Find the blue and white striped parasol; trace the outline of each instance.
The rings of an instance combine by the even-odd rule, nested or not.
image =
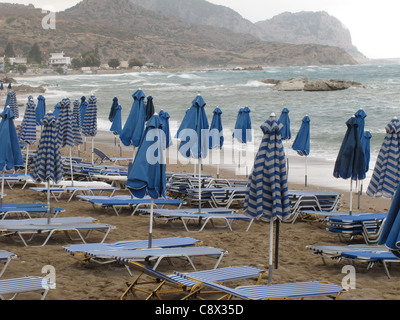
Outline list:
[[[9,92],[8,92],[6,100],[5,107],[8,106],[10,107],[14,115],[15,119],[19,118],[19,112],[17,100],[16,93],[15,91],[11,91]]]
[[[269,284],[272,280],[272,273],[273,231],[273,222],[276,220],[286,220],[290,215],[290,206],[288,193],[288,189],[286,165],[286,158],[281,137],[281,132],[283,125],[277,121],[275,114],[271,114],[270,118],[261,126],[264,135],[255,159],[253,170],[249,177],[244,205],[244,213],[254,219],[263,221],[270,222],[270,239],[269,262]]]
[[[400,121],[396,118],[390,121],[386,126],[386,134],[377,158],[374,170],[366,193],[372,197],[382,197],[392,198],[395,193],[400,181]]]
[[[82,134],[86,137],[91,137],[92,139],[92,165],[94,162],[94,137],[96,136],[97,132],[97,99],[93,94],[89,99],[85,114],[84,113],[84,118],[82,121]]]
[[[60,150],[60,147],[57,128],[58,128],[57,120],[52,113],[47,113],[43,119],[43,128],[36,153],[30,171],[32,178],[37,182],[47,182],[48,190],[47,194],[48,208],[48,223],[50,223],[51,214],[50,199],[50,180],[57,184],[63,177],[63,168]]]
[[[32,97],[30,96],[26,105],[26,107],[23,120],[20,127],[19,134],[19,140],[21,145],[27,145],[26,155],[25,170],[25,174],[27,174],[28,167],[29,151],[29,146],[34,144],[36,141],[36,117],[35,108],[36,106],[34,102]]]

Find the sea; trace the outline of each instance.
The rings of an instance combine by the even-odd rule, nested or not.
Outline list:
[[[116,96],[122,108],[122,124],[127,119],[133,103],[133,93],[140,88],[145,95],[153,97],[156,112],[163,110],[170,114],[171,132],[178,127],[186,111],[191,105],[196,96],[200,94],[206,102],[206,111],[210,124],[215,107],[219,107],[223,111],[222,118],[224,132],[228,146],[235,124],[239,109],[245,107],[249,107],[253,130],[254,144],[257,148],[262,138],[261,126],[273,112],[279,118],[283,108],[289,109],[292,139],[284,142],[287,155],[296,155],[291,146],[299,130],[304,116],[308,115],[310,119],[311,145],[309,158],[321,159],[329,161],[335,161],[347,129],[346,123],[361,107],[367,115],[365,122],[365,130],[371,132],[371,171],[386,133],[385,127],[392,118],[400,115],[400,65],[348,65],[340,66],[265,67],[260,70],[212,70],[173,72],[136,72],[116,74],[48,75],[16,78],[18,83],[33,86],[44,86],[47,90],[45,94],[47,111],[53,110],[57,102],[66,97],[73,101],[84,96],[88,98],[92,95],[97,97],[98,119],[98,129],[108,131],[111,125],[108,118],[113,99]],[[265,79],[285,80],[304,76],[310,80],[331,79],[361,82],[363,88],[353,87],[346,90],[323,92],[305,92],[301,91],[287,92],[272,90],[273,85],[260,82]],[[17,97],[18,103],[24,102],[25,97]]]

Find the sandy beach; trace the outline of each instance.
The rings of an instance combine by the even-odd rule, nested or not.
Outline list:
[[[124,267],[118,264],[104,265],[80,262],[66,252],[62,248],[70,243],[63,233],[54,235],[45,247],[25,247],[20,243],[8,238],[0,238],[0,249],[15,253],[19,257],[11,262],[2,278],[4,279],[29,275],[43,276],[42,267],[52,265],[56,271],[56,289],[50,290],[46,300],[118,300],[126,287],[125,283],[133,279]],[[363,243],[362,238],[346,243],[340,242],[337,235],[328,232],[322,224],[299,221],[293,224],[282,223],[280,229],[278,269],[273,270],[273,284],[308,281],[327,281],[340,285],[345,275],[341,270],[347,263],[327,260],[327,265],[318,257],[314,256],[305,246],[316,244],[334,244]],[[222,259],[219,267],[248,265],[260,268],[268,268],[269,225],[261,222],[254,223],[246,233],[247,222],[236,222],[232,231],[209,227],[199,233],[185,232],[183,228],[156,223],[154,227],[153,238],[179,236],[200,239],[204,245],[225,249],[229,252]],[[150,219],[146,216],[130,216],[130,212],[126,211],[117,216],[113,211],[93,207],[89,204],[75,199],[69,203],[64,198],[58,202],[52,201],[52,205],[66,209],[60,216],[84,216],[97,218],[102,222],[116,226],[107,237],[106,242],[147,239]],[[365,263],[356,263],[356,288],[341,296],[341,300],[399,300],[400,282],[400,268],[395,262],[390,270],[391,280],[386,275],[381,264],[376,265],[368,271]],[[303,159],[293,156],[290,160],[289,189],[328,190],[339,190],[344,193],[341,211],[349,211],[348,181],[331,181],[332,173],[328,174],[326,168],[330,166],[309,159],[308,164],[309,185],[304,187]],[[22,202],[46,202],[45,195],[27,188],[23,190],[17,187],[12,190],[6,188],[5,203]],[[387,212],[392,202],[388,199],[367,197],[364,193],[361,197],[359,212]],[[114,138],[111,133],[103,132],[96,137],[95,145],[111,156],[120,156],[120,148],[114,146]],[[191,266],[179,261],[173,267],[165,262],[161,263],[157,270],[167,273],[177,270],[187,272],[192,271]],[[184,166],[167,164],[167,171],[178,172],[192,172],[193,164]],[[209,269],[213,267],[215,261],[201,258],[195,261],[198,270]],[[230,178],[244,178],[235,174],[234,170],[221,166],[221,177]],[[205,164],[202,172],[215,175],[217,168]],[[90,143],[85,152],[81,146],[81,156],[91,160]],[[123,156],[132,156],[131,148],[123,147]],[[93,234],[89,241],[94,242],[101,240]],[[252,283],[248,280],[242,280],[234,285]],[[115,194],[129,194],[127,190],[120,190]],[[73,154],[78,156],[78,148],[74,148]],[[180,295],[172,295],[171,299],[179,299]],[[66,155],[69,149],[63,149],[62,153]],[[30,299],[29,294],[20,298]],[[267,284],[267,277],[262,282]],[[356,197],[354,202],[357,207]]]

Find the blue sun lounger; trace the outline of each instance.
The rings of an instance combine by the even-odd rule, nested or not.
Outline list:
[[[128,199],[92,199],[88,202],[95,206],[99,205],[104,208],[110,207],[113,208],[118,217],[123,208],[131,208],[132,210],[131,215],[135,215],[138,210],[142,207],[149,207],[151,204],[151,199],[149,198],[137,199],[139,198],[132,198]],[[154,199],[153,203],[157,209],[159,206],[163,207],[168,205],[175,206],[179,209],[185,202],[181,200],[172,199],[166,198],[168,199],[159,198],[161,199]]]
[[[322,282],[307,282],[270,285],[268,286],[264,285],[242,286],[235,288],[230,288],[224,285],[214,282],[202,279],[196,279],[202,282],[202,284],[216,290],[219,290],[223,295],[219,300],[225,299],[229,300],[235,297],[246,300],[254,300],[301,299],[309,297],[326,296],[332,296],[337,300],[345,290],[341,287],[332,283]]]
[[[387,264],[393,262],[400,262],[400,261],[392,252],[388,251],[384,252],[385,251],[379,252],[353,252],[349,251],[349,252],[344,251],[342,254],[342,258],[347,259],[351,261],[366,262],[368,263],[367,270],[369,270],[377,263],[381,263],[383,266],[386,274],[389,279],[391,278]]]
[[[259,284],[266,271],[249,266],[237,267],[228,267],[209,270],[198,271],[187,273],[175,273],[168,275],[134,261],[124,259],[123,262],[132,269],[140,273],[131,283],[127,283],[128,287],[121,297],[121,300],[127,298],[128,294],[132,293],[135,297],[137,292],[141,292],[146,294],[145,301],[155,297],[161,300],[163,294],[169,294],[177,292],[182,292],[188,294],[181,300],[185,300],[192,297],[196,297],[198,293],[205,294],[209,292],[203,292],[203,287],[199,281],[190,280],[189,277],[196,275],[202,279],[206,278],[210,281],[225,282],[242,279],[256,278],[257,284]],[[140,281],[144,274],[153,280]],[[155,288],[149,288],[149,284],[154,284]],[[163,288],[168,285],[168,289]]]
[[[0,263],[4,264],[0,271],[0,278],[4,273],[5,271],[12,259],[17,258],[17,255],[8,251],[2,250],[0,250]]]
[[[27,277],[0,280],[0,300],[13,300],[20,294],[26,293],[35,292],[40,294],[40,300],[44,300],[48,293],[50,289],[55,288],[55,283],[52,282],[45,278],[29,276]],[[6,297],[11,296],[8,298]]]
[[[28,219],[32,219],[32,214],[44,215],[48,213],[48,209],[47,204],[35,203],[28,203],[24,204],[4,204],[0,208],[0,219],[3,220],[8,216],[13,215],[22,216]],[[61,212],[66,211],[62,208],[56,207],[51,207],[51,212],[54,218]]]
[[[338,234],[340,239],[345,238],[353,239],[356,236],[361,235],[364,239],[367,244],[372,244],[377,243],[387,216],[387,213],[368,213],[370,214],[365,214],[346,216],[334,217],[330,217],[327,221],[328,228],[326,229],[330,232]]]
[[[307,245],[306,248],[312,251],[312,254],[321,258],[325,265],[327,258],[340,261],[342,258],[342,253],[345,252],[388,252],[387,246],[380,245],[356,244],[349,245]]]

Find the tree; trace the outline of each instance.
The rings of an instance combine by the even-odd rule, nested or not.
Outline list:
[[[142,67],[143,65],[143,61],[142,63],[139,59],[135,58],[131,58],[128,63],[129,63],[129,67],[132,68],[133,66],[137,66]]]
[[[78,69],[82,67],[83,67],[83,59],[80,57],[75,57],[77,58],[73,58],[71,62],[73,68]]]
[[[99,67],[101,63],[101,61],[97,54],[96,53],[92,51],[89,51],[82,54],[83,66],[86,67]]]
[[[30,50],[28,54],[28,60],[34,63],[41,64],[42,60],[42,54],[40,50],[39,45],[36,43],[34,43]]]
[[[120,66],[120,60],[117,58],[111,58],[108,62],[109,67],[114,68],[114,69]]]
[[[15,53],[14,51],[12,42],[8,42],[10,43],[7,43],[7,45],[5,49],[4,54],[7,57],[15,57]]]
[[[21,74],[26,73],[27,69],[27,66],[22,64],[19,64],[17,67],[17,71]]]

